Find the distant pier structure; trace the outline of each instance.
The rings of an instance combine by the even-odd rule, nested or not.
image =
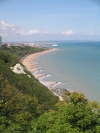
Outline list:
[[[2,37],[0,35],[0,48],[2,45]]]

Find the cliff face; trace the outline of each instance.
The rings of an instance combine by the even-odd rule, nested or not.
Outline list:
[[[23,67],[18,63],[13,67],[10,67],[13,72],[19,74],[25,74]]]

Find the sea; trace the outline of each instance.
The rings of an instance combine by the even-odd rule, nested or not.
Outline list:
[[[53,87],[58,88],[64,88],[69,90],[72,91],[82,92],[85,96],[85,97],[91,101],[98,101],[100,104],[100,42],[98,41],[92,41],[88,42],[84,41],[85,42],[75,41],[56,41],[55,43],[59,46],[54,48],[58,49],[54,51],[47,54],[45,54],[37,58],[37,61],[39,65],[41,68],[41,73],[49,75],[49,76],[43,78],[42,80],[45,81],[55,81],[60,83]],[[45,46],[49,47],[52,47],[52,43],[48,45]]]

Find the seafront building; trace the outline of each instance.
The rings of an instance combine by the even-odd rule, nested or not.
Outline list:
[[[2,37],[0,35],[0,48],[2,45]]]

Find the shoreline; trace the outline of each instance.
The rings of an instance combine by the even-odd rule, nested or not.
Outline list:
[[[39,80],[39,82],[48,88],[54,95],[58,96],[61,101],[62,99],[62,97],[58,95],[54,92],[53,91],[53,87],[61,83],[62,82],[48,81],[43,81],[41,80],[45,77],[51,76],[52,75],[44,74],[39,74],[39,72],[43,70],[40,69],[39,71],[38,68],[40,68],[40,67],[37,62],[36,58],[42,55],[52,52],[58,50],[54,48],[52,49],[51,49],[40,52],[28,55],[27,55],[21,59],[21,63],[25,66],[27,70],[31,72],[31,73],[35,78]]]
[[[29,71],[32,73],[33,76],[38,79],[38,77],[40,78],[40,77],[43,77],[44,75],[47,75],[47,74],[43,74],[43,76],[41,76],[41,74],[38,74],[38,76],[37,75],[38,72],[40,72],[41,70],[38,70],[38,68],[40,68],[40,66],[38,64],[36,60],[37,57],[39,57],[39,56],[52,52],[58,49],[49,49],[49,50],[45,50],[46,51],[38,52],[38,53],[30,54],[30,55],[27,55],[21,59],[21,62],[26,68]],[[40,76],[39,76],[40,75]]]

